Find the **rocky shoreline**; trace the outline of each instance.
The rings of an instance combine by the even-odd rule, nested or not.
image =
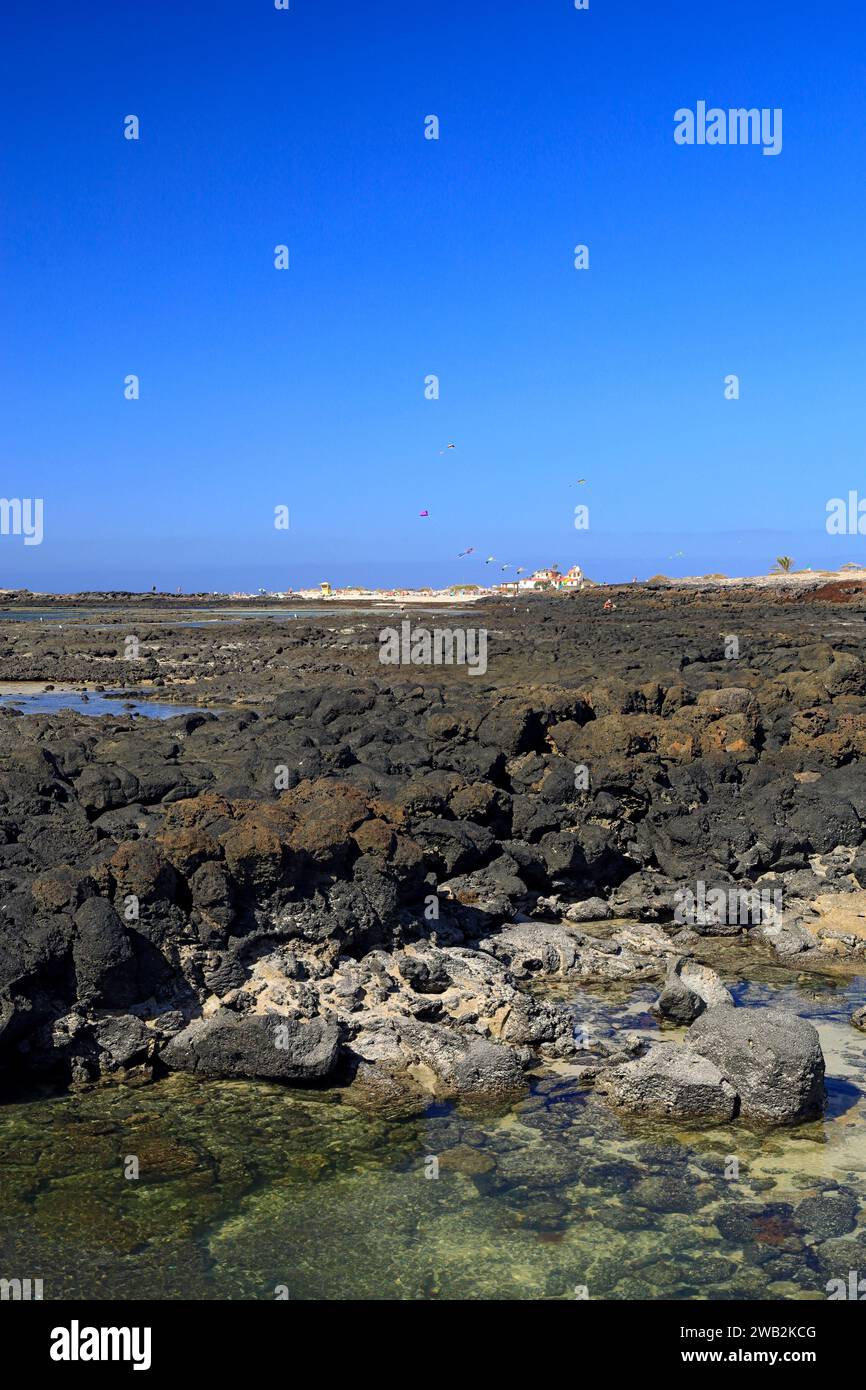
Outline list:
[[[616,1108],[698,1122],[794,1123],[821,1113],[824,1063],[808,1022],[737,1007],[704,956],[708,944],[729,938],[798,969],[866,973],[866,797],[858,765],[866,752],[866,665],[860,656],[866,597],[860,584],[843,592],[621,590],[607,613],[598,592],[482,604],[447,623],[485,626],[489,666],[480,680],[458,667],[384,667],[377,658],[381,616],[343,612],[326,619],[222,619],[191,628],[188,610],[118,610],[57,621],[0,624],[0,680],[110,690],[203,708],[162,721],[117,715],[0,713],[0,1084],[144,1082],[168,1070],[345,1086],[358,1103],[422,1110],[433,1099],[475,1102],[517,1095],[541,1066],[568,1067]],[[654,984],[661,1018],[690,1030],[681,1044],[593,1037],[545,985]]]

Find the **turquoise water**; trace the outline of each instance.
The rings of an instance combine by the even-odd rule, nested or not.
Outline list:
[[[292,1299],[502,1299],[645,1298],[823,1298],[829,1277],[844,1277],[866,1250],[866,1219],[861,1205],[858,1230],[834,1242],[796,1207],[806,1197],[831,1189],[866,1198],[866,1039],[846,1022],[851,1008],[866,996],[863,979],[844,985],[773,974],[772,983],[741,985],[742,1002],[787,1004],[814,1018],[828,1059],[830,1105],[822,1122],[766,1135],[735,1126],[695,1131],[617,1118],[564,1067],[537,1079],[526,1098],[495,1113],[476,1114],[440,1106],[417,1118],[363,1114],[342,1091],[303,1092],[266,1083],[200,1082],[178,1075],[150,1085],[101,1087],[74,1094],[11,1100],[0,1111],[0,1276],[43,1278],[45,1297],[122,1298],[273,1299],[285,1288]],[[654,1027],[645,1010],[653,991],[619,992],[619,999],[572,990],[577,1015],[640,1030]],[[139,1179],[124,1177],[124,1162],[138,1158]]]

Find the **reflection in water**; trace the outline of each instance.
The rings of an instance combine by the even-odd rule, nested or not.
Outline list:
[[[108,1086],[76,1094],[11,1101],[0,1112],[0,1275],[43,1278],[46,1297],[121,1298],[271,1299],[283,1284],[293,1299],[564,1299],[586,1286],[590,1298],[824,1298],[826,1282],[866,1265],[866,1103],[864,1087],[865,1038],[846,1023],[850,1008],[864,996],[864,980],[837,989],[815,982],[742,986],[740,1003],[788,1005],[812,1018],[821,1033],[831,1081],[829,1115],[820,1123],[763,1136],[740,1125],[698,1131],[617,1118],[562,1068],[537,1080],[530,1095],[503,1113],[478,1117],[439,1106],[418,1120],[362,1115],[338,1092],[300,1092],[265,1083],[197,1082],[178,1074],[150,1087]],[[646,990],[605,1009],[617,1026],[648,1027]],[[123,1177],[127,1157],[138,1158],[139,1180]]]
[[[27,694],[0,694],[0,709],[7,707],[17,709],[23,714],[54,714],[62,710],[66,710],[95,717],[106,715],[121,717],[135,715],[157,719],[167,719],[176,715],[202,712],[200,707],[178,704],[172,704],[117,698],[108,698],[97,693],[70,691]]]

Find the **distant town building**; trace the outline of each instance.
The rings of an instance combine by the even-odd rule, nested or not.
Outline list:
[[[518,589],[523,591],[538,589],[544,590],[551,589],[556,590],[582,588],[584,583],[583,574],[580,566],[574,564],[565,575],[555,566],[539,569],[527,578],[521,579],[518,583]]]

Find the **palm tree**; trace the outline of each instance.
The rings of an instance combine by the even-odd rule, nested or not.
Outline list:
[[[788,556],[779,556],[776,561],[776,567],[778,571],[786,573],[790,571],[794,563],[793,559]]]

